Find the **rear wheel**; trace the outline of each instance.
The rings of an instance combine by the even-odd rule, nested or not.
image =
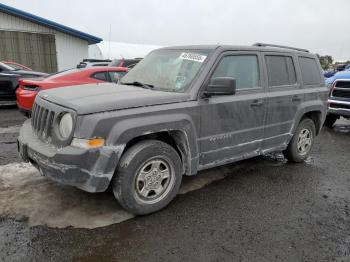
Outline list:
[[[325,126],[331,128],[332,128],[334,124],[339,117],[339,116],[332,114],[328,114],[324,123]]]
[[[288,145],[287,149],[283,152],[285,157],[290,161],[295,162],[302,162],[308,157],[314,143],[314,139],[316,135],[316,130],[314,122],[308,118],[304,118],[299,124],[291,140]]]
[[[113,191],[115,196],[124,209],[132,213],[139,215],[148,214],[159,210],[166,206],[176,195],[180,187],[182,176],[182,167],[181,160],[176,150],[169,145],[163,142],[155,140],[148,140],[137,143],[128,150],[121,159],[113,183]]]

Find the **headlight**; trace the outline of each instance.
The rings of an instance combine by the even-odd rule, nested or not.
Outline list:
[[[73,119],[71,114],[69,113],[65,113],[61,118],[59,125],[59,132],[62,137],[62,138],[67,139],[71,134],[73,130]]]

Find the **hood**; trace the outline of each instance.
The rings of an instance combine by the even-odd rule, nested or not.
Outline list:
[[[331,77],[326,79],[326,83],[328,84],[332,84],[335,80],[340,79],[350,79],[350,71],[340,71],[342,72],[338,72],[333,76]]]
[[[87,114],[122,109],[139,107],[162,104],[180,102],[189,100],[190,96],[186,93],[180,93],[157,91],[133,86],[119,85],[112,83],[102,83],[98,84],[91,84],[72,86],[47,90],[39,92],[39,95],[42,99],[76,110],[78,114]]]

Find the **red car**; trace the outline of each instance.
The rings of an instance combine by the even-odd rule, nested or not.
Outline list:
[[[56,73],[43,78],[33,79],[23,79],[19,81],[19,86],[16,91],[17,104],[21,112],[25,113],[26,115],[30,114],[36,96],[39,91],[42,90],[61,87],[79,85],[91,83],[113,82],[117,82],[122,76],[126,74],[129,69],[124,67],[95,67],[97,68],[77,69],[72,69]]]

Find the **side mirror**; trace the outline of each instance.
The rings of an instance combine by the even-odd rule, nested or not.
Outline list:
[[[209,83],[204,92],[204,96],[209,97],[215,95],[234,95],[236,92],[236,79],[235,79],[231,77],[219,77],[215,78],[211,78]]]

